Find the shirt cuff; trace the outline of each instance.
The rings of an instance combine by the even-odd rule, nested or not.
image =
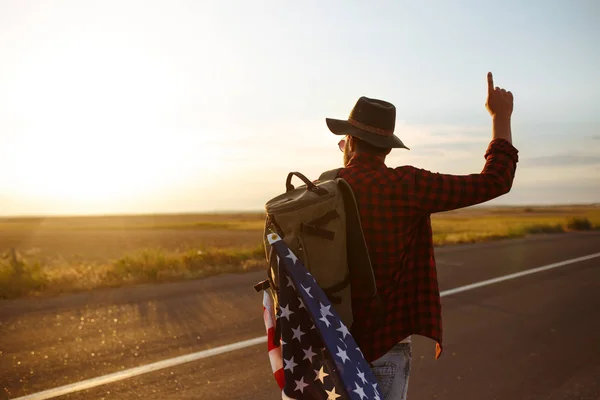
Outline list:
[[[504,139],[493,139],[490,143],[485,153],[484,158],[488,159],[489,155],[502,153],[508,156],[513,160],[515,164],[519,161],[518,158],[518,151],[511,143]]]

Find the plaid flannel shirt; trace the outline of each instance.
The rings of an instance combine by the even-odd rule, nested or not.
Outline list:
[[[409,335],[417,334],[433,339],[436,343],[436,360],[442,354],[442,329],[441,306],[432,239],[430,214],[470,206],[490,200],[508,192],[512,185],[518,160],[518,151],[506,140],[496,139],[491,141],[485,155],[486,163],[481,173],[462,176],[434,173],[411,166],[392,168],[386,166],[382,158],[361,154],[356,154],[338,175],[349,183],[356,197],[366,241],[373,266],[377,287],[384,304],[386,314],[383,324],[377,327],[372,317],[372,304],[358,303],[353,297],[354,323],[352,332],[367,361],[371,362],[384,354],[393,346]]]

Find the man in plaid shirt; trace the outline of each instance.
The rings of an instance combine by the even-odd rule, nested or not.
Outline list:
[[[427,336],[436,342],[436,359],[442,354],[442,332],[441,307],[432,240],[431,214],[465,207],[491,200],[510,191],[515,174],[518,152],[512,144],[511,117],[513,106],[513,93],[494,86],[492,74],[488,73],[488,90],[486,107],[492,118],[492,139],[484,155],[486,162],[481,173],[461,176],[435,173],[411,166],[389,167],[385,166],[385,158],[392,148],[408,148],[394,133],[396,111],[393,105],[385,101],[360,97],[347,120],[326,119],[327,125],[334,134],[346,136],[338,143],[344,154],[344,167],[338,175],[348,182],[353,189],[359,209],[365,238],[373,265],[377,286],[386,311],[384,321],[379,323],[372,318],[373,304],[360,303],[353,298],[354,323],[352,333],[371,367],[387,400],[406,399],[412,354],[410,337],[414,334]]]

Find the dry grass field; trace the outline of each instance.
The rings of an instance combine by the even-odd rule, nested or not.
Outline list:
[[[237,273],[264,267],[264,253],[261,240],[264,218],[262,213],[250,214],[212,214],[32,218],[0,218],[0,299],[31,295],[46,295],[104,287],[200,278],[221,273]],[[475,242],[543,233],[559,233],[574,230],[598,229],[600,225],[600,206],[566,206],[560,207],[476,207],[433,215],[432,220],[435,245]]]

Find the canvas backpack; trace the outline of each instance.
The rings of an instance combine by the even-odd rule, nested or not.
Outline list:
[[[266,218],[263,239],[268,266],[266,280],[254,286],[257,291],[268,290],[273,300],[274,310],[279,310],[278,293],[278,264],[267,238],[270,233],[277,233],[308,270],[325,293],[345,325],[350,328],[354,320],[351,297],[354,290],[367,301],[376,300],[374,304],[379,304],[377,290],[372,266],[363,233],[357,205],[352,189],[346,181],[338,177],[340,168],[322,173],[317,182],[312,182],[299,172],[289,172],[286,181],[286,191],[266,202]],[[305,184],[296,188],[292,184],[292,179],[295,175]]]

